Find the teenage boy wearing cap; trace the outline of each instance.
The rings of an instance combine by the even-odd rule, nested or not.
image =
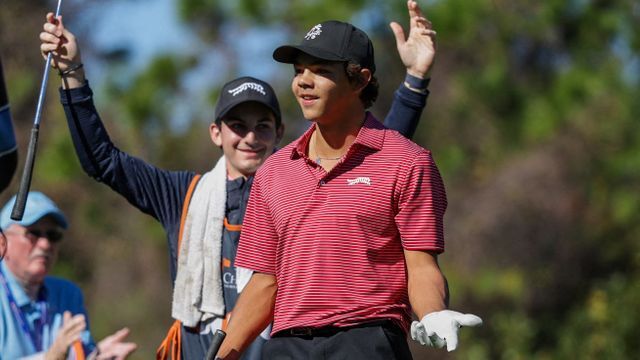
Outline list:
[[[91,176],[108,185],[127,198],[130,203],[159,220],[165,228],[168,240],[172,281],[174,285],[172,316],[178,320],[172,328],[171,335],[181,335],[181,354],[183,358],[200,359],[204,357],[211,340],[213,330],[222,326],[223,319],[233,308],[242,283],[235,284],[238,278],[247,279],[247,273],[235,269],[235,253],[246,204],[256,170],[274,150],[283,133],[278,103],[274,91],[266,82],[253,78],[239,78],[224,85],[216,108],[215,121],[210,127],[211,140],[223,150],[224,156],[212,171],[204,175],[198,183],[196,173],[189,171],[167,171],[154,167],[119,150],[112,144],[93,104],[93,95],[85,79],[75,36],[65,28],[60,21],[53,25],[53,15],[49,14],[41,36],[43,53],[52,51],[54,60],[63,76],[62,100],[77,154],[83,167]],[[409,133],[413,131],[426,101],[427,91],[403,84],[397,92],[388,121]],[[421,35],[412,29],[408,39],[397,46],[408,71],[407,81],[416,81],[415,86],[426,86],[425,81],[410,75],[425,76],[433,59],[434,45],[415,38]],[[159,357],[176,350],[177,336],[169,336],[159,350]],[[258,358],[263,338],[258,336],[244,358]],[[181,271],[181,268],[195,270],[204,267],[204,276],[198,279],[190,279],[187,275],[198,271]],[[180,232],[183,212],[187,214],[186,227]],[[185,294],[193,294],[203,299],[190,298]],[[60,47],[64,48],[64,56],[60,56]],[[191,190],[194,186],[196,194],[191,197]],[[196,269],[188,267],[188,263],[195,264]],[[189,291],[186,284],[195,284]],[[192,306],[195,301],[204,306]],[[223,270],[218,273],[221,262]]]
[[[411,359],[405,336],[410,327],[412,310],[421,320],[413,325],[412,334],[421,344],[456,349],[458,326],[481,324],[477,316],[447,310],[448,292],[446,281],[438,266],[437,255],[444,250],[443,219],[447,204],[444,185],[430,152],[383,126],[366,110],[374,100],[377,92],[373,46],[365,33],[349,23],[327,21],[312,27],[298,46],[279,46],[272,55],[276,61],[293,64],[295,72],[291,87],[305,118],[313,123],[305,134],[270,157],[256,175],[247,210],[236,260],[238,266],[253,270],[254,274],[240,298],[218,357],[235,359],[250,339],[269,322],[273,321],[272,339],[264,346],[263,356],[268,359]]]
[[[128,334],[128,329],[123,329],[102,341],[96,347],[88,328],[87,316],[81,291],[77,286],[69,281],[48,275],[55,262],[64,231],[67,227],[67,220],[55,203],[44,194],[33,191],[29,193],[22,222],[13,221],[10,216],[15,200],[15,196],[4,206],[0,213],[0,224],[5,231],[8,247],[5,259],[0,264],[0,310],[2,314],[0,322],[0,353],[3,359],[16,359],[25,357],[47,359],[66,359],[67,355],[79,358],[80,354],[99,359],[115,358],[124,359],[137,348],[135,344],[122,342]]]

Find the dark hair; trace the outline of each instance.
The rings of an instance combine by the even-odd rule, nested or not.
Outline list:
[[[365,109],[371,107],[378,97],[379,87],[378,79],[373,74],[368,84],[362,91],[360,95],[360,99],[364,105]],[[362,66],[358,64],[351,62],[347,62],[345,65],[345,70],[350,83],[355,84],[359,83],[363,80],[360,73]]]

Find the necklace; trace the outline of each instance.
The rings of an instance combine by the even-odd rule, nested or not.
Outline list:
[[[315,163],[319,165],[321,164],[322,160],[331,161],[336,161],[341,159],[342,157],[343,156],[333,157],[322,157],[317,154],[317,150],[316,149],[315,154],[316,152]],[[313,140],[313,146],[315,150],[317,147],[317,137],[315,137],[311,140]]]
[[[341,157],[330,158],[318,157],[320,156],[316,157],[315,162],[319,165],[320,165],[322,160],[326,160],[335,161],[341,159]]]

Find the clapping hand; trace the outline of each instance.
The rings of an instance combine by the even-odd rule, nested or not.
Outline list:
[[[95,358],[97,360],[124,360],[133,352],[137,349],[137,345],[132,342],[125,342],[125,338],[129,335],[130,331],[128,328],[123,328],[113,334],[106,337],[97,344],[98,351]]]
[[[58,331],[54,342],[45,355],[45,360],[62,360],[66,359],[71,345],[76,341],[81,341],[81,334],[86,328],[86,324],[85,315],[79,314],[72,316],[69,311],[65,311],[63,315],[63,323]]]

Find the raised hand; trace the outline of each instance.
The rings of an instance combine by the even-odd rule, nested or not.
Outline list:
[[[62,20],[62,16],[55,17],[53,13],[46,14],[46,21],[43,26],[43,30],[39,35],[41,42],[40,49],[43,57],[46,58],[48,53],[52,53],[52,66],[60,71],[64,71],[77,64],[81,63],[80,53],[78,45],[74,34],[65,28]]]
[[[111,335],[106,337],[97,344],[98,350],[96,358],[98,360],[124,360],[133,352],[137,349],[137,345],[132,342],[125,342],[125,338],[129,335],[130,331],[128,328],[123,328]]]
[[[80,341],[82,332],[86,329],[86,321],[84,315],[80,314],[74,316],[73,317],[69,311],[65,311],[63,315],[63,324],[59,329],[53,344],[45,354],[45,360],[65,360],[69,351],[70,346],[76,341]]]
[[[432,24],[423,14],[417,2],[412,0],[408,0],[407,4],[410,22],[409,36],[406,38],[402,26],[396,22],[389,23],[395,37],[399,55],[409,74],[421,78],[426,77],[434,61],[436,50],[436,33],[432,28]]]
[[[482,319],[475,315],[471,314],[463,314],[459,312],[448,310],[433,312],[426,315],[419,321],[414,321],[411,326],[411,338],[423,345],[438,348],[442,348],[446,346],[448,351],[452,351],[456,349],[458,345],[458,331],[461,326],[470,326],[474,327],[482,324]]]

